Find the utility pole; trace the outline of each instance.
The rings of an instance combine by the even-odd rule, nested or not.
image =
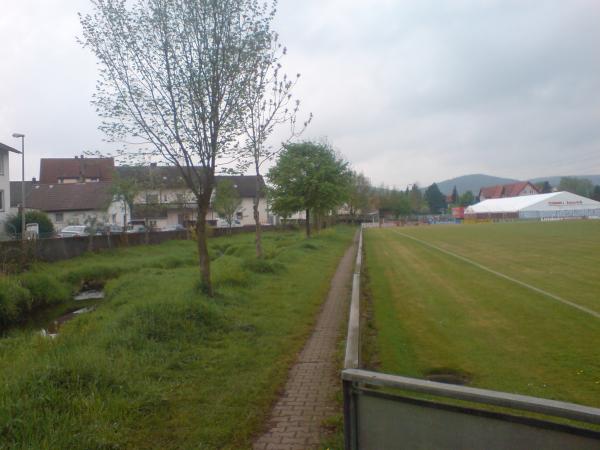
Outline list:
[[[25,135],[20,133],[13,133],[13,138],[21,138],[22,143],[21,147],[22,161],[22,173],[21,196],[21,239],[25,240],[26,236],[25,235],[26,226],[25,221],[25,205],[26,207],[25,198],[25,175],[24,152],[24,139]]]

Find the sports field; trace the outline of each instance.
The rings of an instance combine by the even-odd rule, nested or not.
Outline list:
[[[473,386],[543,397],[600,407],[600,221],[492,224],[404,227],[365,230],[366,265],[376,333],[370,345],[381,371],[409,376],[424,377],[432,373],[455,373]]]

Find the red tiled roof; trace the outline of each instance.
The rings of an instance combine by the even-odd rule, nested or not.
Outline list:
[[[96,178],[100,181],[111,181],[114,169],[114,158],[81,158],[42,158],[40,162],[40,183],[47,184],[58,183],[60,179],[76,179],[84,181],[87,178]]]
[[[511,197],[519,196],[522,191],[528,186],[532,187],[535,191],[539,193],[538,189],[528,181],[524,181],[510,184],[493,186],[481,188],[479,196],[480,198],[491,199]]]
[[[527,186],[531,186],[537,193],[537,188],[527,181],[521,182],[510,184],[504,186],[504,197],[513,197],[518,196]]]
[[[501,198],[502,196],[503,190],[503,186],[501,185],[498,185],[494,186],[482,188],[481,188],[479,197],[485,197],[486,199],[493,198]]]
[[[107,182],[91,182],[87,183],[47,184],[39,184],[33,185],[26,201],[26,207],[29,208],[49,212],[53,211],[102,210],[106,209],[110,203],[112,196],[110,191],[111,183]]]

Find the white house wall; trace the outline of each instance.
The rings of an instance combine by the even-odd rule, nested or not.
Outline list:
[[[190,204],[195,204],[195,197],[188,189],[164,189],[160,190],[154,190],[142,191],[136,197],[135,204],[146,204],[146,199],[147,195],[158,195],[159,204],[176,204],[181,203],[181,198],[183,195],[183,202]],[[242,197],[240,206],[236,212],[241,214],[241,225],[254,225],[253,210],[253,203],[254,199],[251,197]],[[183,211],[176,209],[169,210],[166,219],[152,219],[156,222],[156,226],[160,228],[179,224],[179,215]],[[265,198],[261,198],[259,202],[259,214],[261,224],[268,224],[267,204]],[[220,217],[211,208],[207,215],[207,220],[214,220]],[[188,220],[196,220],[196,211],[184,213],[188,215]]]
[[[123,226],[123,216],[125,211],[122,202],[112,202],[106,210],[67,211],[59,211],[55,212],[51,211],[47,213],[54,225],[56,230],[59,230],[69,225],[85,225],[88,217],[95,217],[98,224],[114,224]],[[127,215],[127,220],[130,220],[128,213]]]
[[[4,223],[6,219],[11,212],[10,207],[10,194],[9,161],[9,152],[4,150],[0,150],[1,165],[0,166],[3,170],[0,174],[0,190],[3,196],[2,207],[0,210],[0,234],[4,234]]]

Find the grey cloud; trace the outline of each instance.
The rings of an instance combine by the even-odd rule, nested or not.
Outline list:
[[[314,112],[315,119],[303,137],[317,139],[325,136],[374,182],[400,186],[417,181],[425,183],[467,173],[478,172],[521,178],[558,174],[600,172],[600,54],[596,48],[600,38],[600,4],[593,0],[552,1],[514,0],[400,1],[386,0],[360,1],[342,0],[281,0],[276,25],[289,52],[285,67],[289,74],[302,73],[297,92],[302,100],[302,113]],[[74,42],[79,31],[76,11],[89,5],[86,0],[4,1],[1,22],[0,61],[10,61],[11,70],[0,72],[0,140],[9,143],[14,130],[27,133],[33,156],[52,155],[71,156],[86,149],[109,148],[96,128],[99,122],[89,103],[96,77],[93,57]]]

